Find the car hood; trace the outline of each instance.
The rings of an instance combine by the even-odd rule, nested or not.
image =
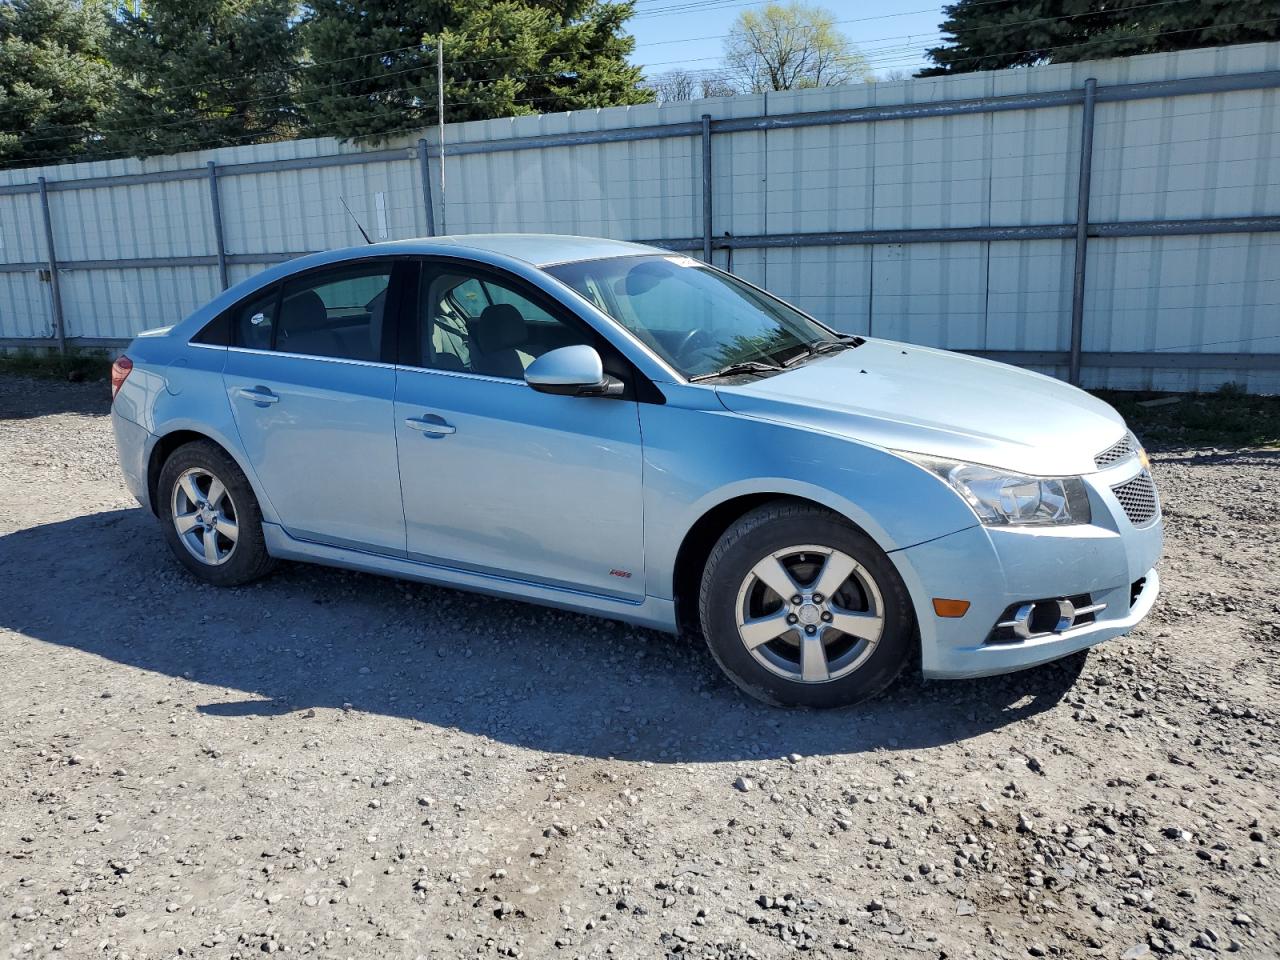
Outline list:
[[[1093,457],[1124,436],[1124,421],[1108,404],[1058,380],[1015,367],[960,354],[884,340],[867,340],[864,345],[812,360],[792,370],[760,380],[717,388],[722,404],[737,414],[813,428],[888,448],[995,466],[1039,476],[1077,475],[1096,471]]]

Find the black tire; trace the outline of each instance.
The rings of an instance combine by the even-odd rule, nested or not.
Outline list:
[[[266,548],[263,535],[261,510],[249,482],[233,459],[214,442],[201,440],[187,443],[174,450],[162,466],[157,486],[157,509],[165,539],[179,562],[195,576],[213,585],[226,587],[244,584],[265,576],[276,565]],[[203,562],[189,551],[175,525],[174,518],[175,487],[186,473],[194,469],[207,472],[223,484],[233,507],[233,515],[238,531],[233,547],[223,547],[229,550],[228,556],[216,565]]]
[[[773,705],[830,708],[849,706],[880,693],[899,675],[918,647],[915,617],[907,590],[889,558],[868,536],[843,517],[815,505],[779,499],[745,514],[722,535],[707,560],[701,585],[699,610],[702,629],[713,657],[731,680],[752,697]],[[759,662],[739,634],[739,601],[748,589],[744,584],[758,563],[772,554],[796,545],[815,545],[840,551],[858,563],[879,591],[878,611],[883,620],[878,639],[860,661],[854,640],[832,633],[849,651],[850,672],[832,679],[815,682],[789,679]],[[802,638],[797,630],[771,642],[772,649],[790,650],[785,644],[794,644],[798,655]]]

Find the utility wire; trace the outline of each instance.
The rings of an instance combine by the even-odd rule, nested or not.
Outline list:
[[[28,166],[44,166],[79,159],[86,161],[112,159],[131,156],[129,151],[114,154],[79,157],[74,154],[33,163],[27,158],[0,164],[0,169]],[[205,146],[232,146],[272,136],[270,132],[263,131],[234,137],[216,137],[185,145],[182,153]],[[204,120],[181,119],[162,123],[150,123],[134,127],[112,128],[100,128],[103,133],[134,133],[160,127],[183,126],[193,123],[214,122],[216,118]],[[961,59],[953,62],[957,63],[986,59],[992,56],[1009,56],[1073,48],[1087,45],[1088,41],[1017,51],[1004,51]],[[1107,40],[1146,39],[1199,31],[1205,27],[1194,27],[1169,31],[1109,36]],[[293,106],[309,106],[324,102],[337,102],[375,97],[382,91],[377,91],[301,103]],[[530,79],[561,76],[562,72],[538,74],[519,74],[496,78],[491,81],[476,81],[492,85],[507,80]],[[1213,24],[1219,29],[1280,21],[1280,16],[1226,24]],[[489,101],[475,98],[462,98],[445,102],[447,106],[463,106],[483,104]],[[346,121],[335,121],[327,123],[310,123],[302,132],[309,134],[317,130],[328,129]],[[889,58],[881,62],[881,66],[902,61],[894,51],[902,48],[886,48],[882,53]],[[546,96],[509,98],[508,103],[533,103],[546,100]],[[389,76],[435,66],[431,63],[414,65],[382,76]],[[23,138],[26,143],[57,141],[65,138],[54,136]],[[278,97],[263,97],[222,105],[226,108]],[[1162,0],[1148,5],[1153,6],[1182,2],[1187,0]],[[425,124],[416,124],[404,130],[421,129]],[[392,132],[376,134],[381,138],[390,137]],[[368,78],[359,78],[348,83],[362,82]],[[668,63],[691,62],[686,59]],[[699,59],[718,59],[713,56]],[[881,38],[890,41],[896,37]],[[492,60],[505,58],[488,58]]]
[[[92,134],[113,133],[131,134],[158,128],[164,129],[187,126],[194,122],[216,122],[217,118],[211,117],[203,121],[198,118],[187,117],[164,122],[119,127],[105,126],[94,129]],[[343,87],[364,83],[370,83],[434,66],[434,57],[432,62],[416,64],[368,77],[359,77],[331,84],[330,87]],[[902,57],[892,55],[915,48],[912,44],[871,51],[872,56],[863,58],[870,63],[891,64],[902,61]],[[276,94],[269,94],[218,104],[219,109],[265,103],[290,97],[292,92],[286,91]],[[327,97],[320,100],[305,101],[287,104],[292,108],[311,106],[324,102],[342,102],[352,99],[362,99],[376,95],[383,91],[372,91],[341,97]],[[506,81],[534,79],[563,76],[564,70],[545,73],[514,74],[488,81],[482,79],[476,82],[489,84]],[[1078,13],[1051,17],[1041,17],[999,25],[1001,29],[1020,25],[1069,19],[1087,14]],[[517,58],[519,54],[485,58],[476,58],[451,61],[450,67],[473,63],[488,63]],[[1134,9],[1165,6],[1172,4],[1189,2],[1186,0],[1155,0]],[[720,59],[715,56],[654,63],[649,66],[658,66],[707,60]],[[26,137],[24,142],[35,143],[64,140],[65,136]],[[872,39],[864,42],[871,43],[912,38],[917,35],[897,35]],[[859,18],[839,22],[844,23],[883,19],[902,14],[889,14],[876,17]],[[393,53],[413,49],[423,49],[421,45],[413,47],[395,48],[382,53]],[[244,136],[252,139],[272,135],[270,130]],[[518,98],[513,102],[535,102],[542,97]],[[707,76],[713,75],[717,72],[714,67],[700,72]],[[466,105],[468,100],[451,101],[449,105]],[[700,39],[723,39],[726,35],[715,35]],[[20,136],[20,131],[7,131],[10,135]],[[662,43],[685,42],[684,41],[659,41],[657,45]],[[359,58],[354,57],[332,62],[340,62]],[[603,48],[597,48],[590,52],[601,52]],[[1001,0],[985,0],[985,2],[1001,2]],[[998,53],[994,55],[1009,55],[1006,53]],[[360,57],[379,55],[369,54]],[[189,89],[198,85],[190,85]]]
[[[257,73],[258,78],[302,72],[320,67],[357,60],[381,58],[400,53],[415,51],[433,54],[430,64],[415,64],[403,70],[424,69],[434,65],[434,43],[420,43],[328,60],[314,61]],[[1002,24],[975,28],[974,32],[1069,19],[1090,15],[1090,10],[1080,13],[1034,18]],[[488,57],[479,57],[449,60],[449,67],[480,63],[490,63],[522,58],[523,54],[508,54]],[[930,12],[929,9],[838,20],[836,25],[875,21]],[[731,34],[725,33],[691,38],[646,42],[636,47],[661,46],[687,42],[725,39]],[[218,86],[205,83],[193,83],[165,88],[169,93],[191,90],[216,90]],[[1126,9],[1134,10],[1188,3],[1195,0],[1154,0]],[[908,40],[923,38],[926,34],[902,34],[868,39],[860,42],[866,44],[894,40]],[[286,92],[222,104],[220,106],[230,106],[269,99],[282,99],[290,94]],[[391,75],[402,71],[394,71],[340,82],[332,85],[342,86]],[[585,53],[603,53],[605,47],[586,48]],[[1009,0],[981,0],[977,5],[992,3],[1007,3]],[[693,61],[681,60],[654,64],[650,66]],[[694,59],[718,59],[713,56]]]

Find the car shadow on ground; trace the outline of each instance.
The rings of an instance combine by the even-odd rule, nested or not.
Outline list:
[[[973,738],[1054,707],[1075,682],[1085,661],[1082,656],[1011,676],[932,684],[907,675],[879,699],[849,710],[821,712],[774,709],[749,700],[724,679],[701,644],[608,621],[434,587],[306,565],[286,565],[265,581],[226,591],[194,581],[170,556],[151,514],[125,508],[24,529],[0,537],[0,625],[35,640],[198,684],[187,699],[208,717],[270,716],[323,707],[380,714],[460,730],[521,747],[564,754],[667,762],[740,760],[924,748]],[[4,697],[11,709],[24,693],[12,689]],[[113,696],[130,696],[113,674]],[[54,684],[39,696],[57,696]]]

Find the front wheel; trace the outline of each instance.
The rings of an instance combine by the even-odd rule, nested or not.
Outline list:
[[[700,594],[701,623],[711,652],[726,674],[743,690],[766,703],[824,708],[846,706],[873,696],[890,684],[908,662],[915,639],[915,621],[906,589],[888,557],[869,537],[837,514],[808,504],[779,501],[749,512],[725,532],[712,552],[705,569]]]
[[[234,461],[220,448],[208,441],[192,441],[174,450],[162,467],[158,485],[159,512],[166,540],[179,561],[194,575],[216,586],[235,586],[264,576],[274,564],[266,549],[261,524],[261,512],[249,482]]]

